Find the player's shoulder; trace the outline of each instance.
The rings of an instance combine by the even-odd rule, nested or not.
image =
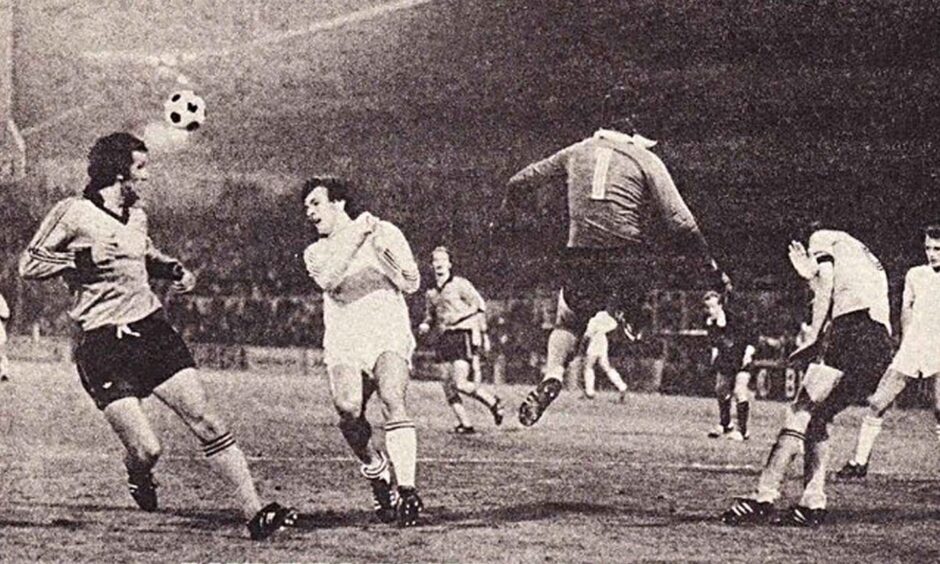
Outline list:
[[[404,237],[404,234],[400,228],[396,225],[390,221],[382,219],[377,222],[377,227],[384,232],[389,234],[393,234],[399,236]]]
[[[94,208],[94,204],[85,198],[77,196],[70,196],[56,202],[50,210],[49,215],[54,216],[66,217],[71,218],[85,214],[91,211],[88,206]]]
[[[465,277],[453,275],[452,278],[451,283],[458,287],[470,288],[474,288],[474,285]]]
[[[924,265],[919,265],[909,268],[906,274],[906,279],[911,280],[917,280],[922,278],[926,275],[932,274],[933,270],[931,266],[927,264],[922,264]]]

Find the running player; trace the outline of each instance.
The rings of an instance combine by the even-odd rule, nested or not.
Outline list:
[[[262,507],[247,462],[233,435],[209,401],[189,349],[165,317],[161,303],[150,287],[149,278],[172,279],[172,292],[192,292],[196,278],[182,264],[158,251],[149,237],[145,211],[136,205],[137,191],[149,177],[147,148],[141,140],[128,133],[115,133],[98,139],[88,154],[88,182],[82,197],[70,197],[56,204],[43,221],[20,260],[20,275],[30,280],[63,276],[73,294],[73,305],[69,313],[83,331],[74,356],[82,384],[125,447],[125,462],[131,495],[143,511],[157,510],[156,484],[152,472],[163,448],[140,404],[142,399],[152,394],[174,411],[201,443],[208,462],[231,488],[240,506],[252,539],[262,539],[294,521],[297,513],[274,502]]]
[[[602,310],[589,320],[584,336],[585,343],[585,356],[583,368],[584,388],[584,397],[588,399],[594,399],[596,395],[595,384],[596,375],[595,366],[599,367],[618,392],[620,402],[624,403],[626,399],[627,386],[618,371],[612,367],[609,357],[609,344],[607,335],[618,327],[618,323],[606,310]]]
[[[652,280],[652,255],[648,244],[653,236],[648,227],[654,224],[665,225],[673,248],[694,258],[716,279],[729,283],[710,255],[704,238],[693,216],[684,202],[663,162],[650,150],[656,143],[635,132],[629,117],[628,101],[619,89],[604,99],[608,123],[622,130],[600,129],[590,137],[564,148],[547,158],[526,166],[508,181],[512,193],[555,176],[566,176],[569,219],[567,247],[564,251],[558,275],[561,288],[554,327],[549,337],[544,378],[519,407],[519,420],[525,426],[534,425],[561,391],[565,367],[573,355],[591,317],[608,306],[615,316],[625,315],[627,332],[640,334],[646,321],[643,303]]]
[[[453,275],[449,250],[440,245],[432,253],[432,265],[435,276],[435,287],[427,290],[426,297],[426,311],[424,320],[419,327],[419,334],[428,334],[432,332],[436,336],[434,348],[437,362],[444,364],[447,372],[442,382],[446,398],[459,423],[453,431],[458,434],[474,434],[475,430],[463,405],[461,395],[465,395],[480,402],[488,408],[498,427],[503,421],[503,406],[500,398],[482,387],[480,350],[487,348],[485,302],[474,286],[467,279]]]
[[[304,186],[306,214],[322,238],[305,249],[303,258],[309,274],[323,292],[324,326],[323,346],[333,402],[340,416],[339,427],[345,439],[362,464],[361,471],[372,487],[377,517],[384,522],[398,521],[400,526],[414,526],[417,522],[422,504],[415,487],[417,441],[415,424],[408,412],[405,399],[415,344],[404,294],[414,293],[420,286],[419,271],[408,243],[398,227],[365,212],[354,219],[349,216],[350,191],[346,182],[337,177],[311,178]],[[367,402],[375,391],[383,404],[386,456],[376,449],[371,442],[372,429],[365,416]],[[394,493],[390,463],[394,470],[398,488]]]
[[[790,406],[783,426],[760,475],[756,495],[746,498],[737,498],[729,510],[722,515],[722,521],[731,525],[766,522],[773,518],[773,503],[780,497],[780,489],[788,466],[798,452],[804,451],[804,487],[801,501],[779,517],[779,523],[796,526],[817,526],[823,522],[826,514],[825,478],[829,451],[829,427],[835,415],[872,392],[890,362],[891,348],[887,277],[881,264],[865,245],[844,231],[815,229],[809,240],[809,251],[798,241],[790,242],[789,258],[797,273],[808,281],[814,295],[809,343],[791,355],[795,361],[817,353],[822,362],[809,365],[796,399]],[[822,346],[823,327],[828,323],[829,327]]]
[[[4,382],[9,380],[10,376],[9,369],[9,361],[6,349],[7,338],[6,325],[10,318],[10,310],[8,305],[2,294],[0,294],[0,381]]]
[[[910,381],[919,378],[933,378],[934,390],[934,413],[936,421],[936,435],[940,441],[940,225],[932,225],[925,229],[924,245],[927,263],[910,269],[906,274],[901,311],[901,344],[889,368],[882,378],[875,393],[868,399],[869,411],[862,421],[853,458],[838,472],[837,476],[843,479],[864,478],[867,474],[870,454],[881,428],[884,414]]]
[[[711,369],[715,376],[715,392],[719,407],[719,425],[707,434],[711,438],[723,438],[735,441],[746,441],[749,437],[750,402],[753,396],[750,386],[751,375],[748,370],[756,349],[751,343],[755,341],[739,318],[729,316],[724,305],[724,298],[719,292],[709,291],[704,295],[703,302],[707,311],[706,328],[711,347]],[[736,413],[736,426],[732,421],[732,405]]]

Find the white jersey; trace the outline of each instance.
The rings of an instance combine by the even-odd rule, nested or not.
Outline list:
[[[327,366],[347,365],[370,374],[381,353],[394,352],[410,362],[415,345],[408,309],[402,292],[415,292],[419,286],[418,269],[405,238],[395,226],[387,222],[379,222],[372,233],[365,235],[362,230],[364,223],[360,218],[309,246],[303,255],[310,275],[324,290],[324,353]]]
[[[592,338],[597,335],[605,335],[617,328],[618,323],[605,309],[599,312],[589,320],[585,333],[588,338]]]
[[[940,274],[927,264],[909,269],[906,276],[903,297],[903,307],[909,307],[911,318],[902,336],[901,344],[892,364],[892,369],[912,377],[927,377],[940,373]]]
[[[888,297],[888,282],[883,266],[874,254],[862,243],[847,233],[841,231],[821,230],[816,232],[810,237],[808,250],[817,262],[833,262],[833,289],[831,317],[834,319],[855,311],[868,310],[871,318],[887,327],[890,333],[890,309]]]

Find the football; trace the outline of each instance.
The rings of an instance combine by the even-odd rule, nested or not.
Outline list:
[[[191,90],[180,90],[172,93],[164,103],[164,117],[171,126],[188,131],[193,131],[199,128],[204,123],[206,115],[206,108],[205,101]]]

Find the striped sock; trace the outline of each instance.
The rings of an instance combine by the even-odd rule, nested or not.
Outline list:
[[[385,423],[385,435],[386,449],[394,469],[399,487],[415,487],[417,441],[415,423],[409,419]]]
[[[938,441],[940,441],[940,423],[937,423],[935,427],[935,433],[937,437]]]
[[[371,464],[363,464],[360,468],[361,473],[367,480],[381,479],[387,482],[391,483],[391,476],[388,459],[383,453],[379,452],[378,455],[378,459],[374,460]]]
[[[210,441],[203,443],[203,451],[210,465],[234,490],[235,496],[245,518],[250,520],[262,507],[247,462],[243,453],[237,445],[233,435],[229,432],[224,434]]]

